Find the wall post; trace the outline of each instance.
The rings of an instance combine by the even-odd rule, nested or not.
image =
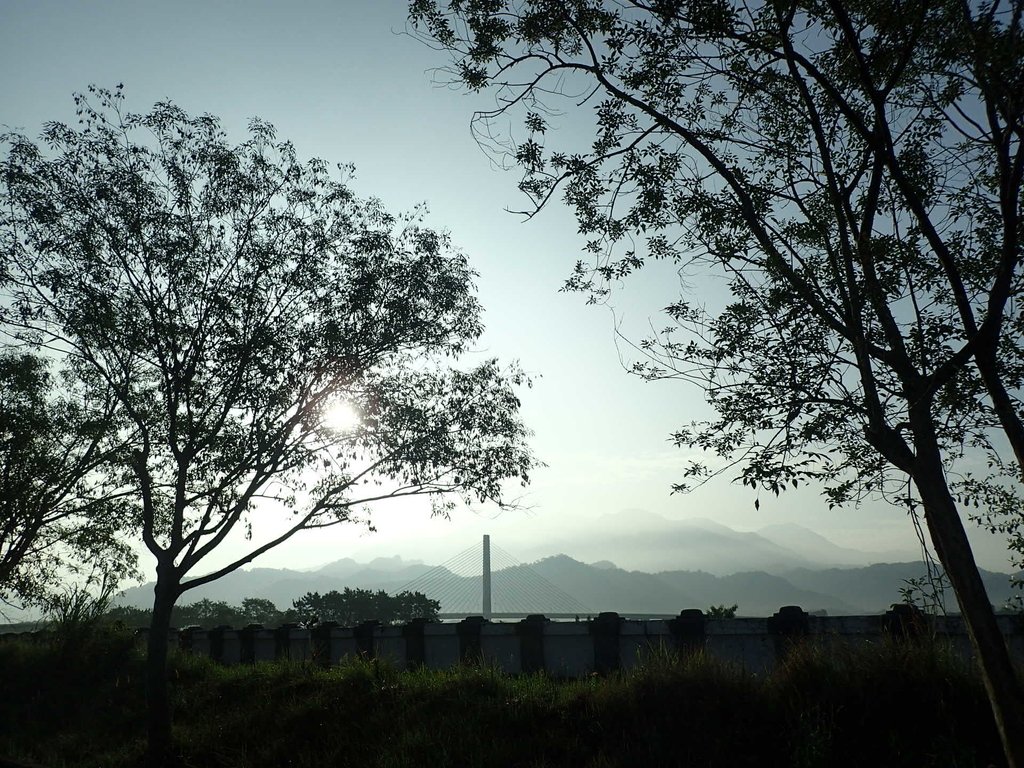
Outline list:
[[[263,625],[258,623],[250,623],[239,631],[240,657],[241,664],[255,664],[255,633],[263,629]]]
[[[682,656],[689,656],[704,650],[706,643],[706,618],[702,609],[683,609],[678,617],[668,620],[667,624],[675,642],[678,653]]]
[[[546,668],[546,662],[544,648],[544,629],[549,620],[542,614],[531,614],[516,624],[515,630],[520,640],[520,653],[521,669],[523,673],[543,672]]]
[[[603,612],[589,622],[589,629],[592,636],[594,653],[594,671],[600,674],[606,674],[618,670],[620,666],[620,634],[622,619],[617,612]]]
[[[405,661],[407,669],[415,669],[424,665],[426,661],[426,655],[424,629],[429,620],[423,617],[419,617],[402,626],[401,633],[405,641]]]
[[[318,624],[311,630],[311,655],[314,662],[323,667],[328,667],[332,664],[331,653],[331,633],[334,628],[339,626],[338,622],[332,621],[326,621]]]
[[[353,635],[355,639],[359,655],[366,659],[373,659],[376,657],[375,638],[376,630],[380,626],[380,622],[376,620],[369,620],[361,623],[353,629]]]
[[[291,659],[291,630],[301,627],[298,623],[284,623],[274,630],[275,652],[275,659]]]
[[[232,629],[231,625],[218,625],[208,632],[209,641],[210,657],[219,663],[224,664],[224,632]]]
[[[460,662],[465,663],[475,664],[480,662],[482,656],[481,641],[481,627],[487,620],[482,616],[468,616],[456,625],[456,631],[459,638],[460,654]]]
[[[913,641],[921,638],[926,627],[926,616],[920,609],[913,605],[905,603],[891,604],[890,610],[883,617],[883,632],[893,639],[900,641]]]
[[[768,633],[772,636],[775,652],[775,661],[779,662],[786,658],[793,646],[808,636],[810,629],[809,615],[799,606],[782,606],[777,613],[768,619],[767,624]]]

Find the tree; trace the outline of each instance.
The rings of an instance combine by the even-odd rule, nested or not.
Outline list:
[[[110,402],[75,402],[73,392],[60,392],[43,357],[21,352],[0,351],[0,601],[47,606],[58,594],[53,591],[57,581],[76,576],[102,581],[108,589],[133,571],[135,556],[119,533],[131,519],[128,505],[118,489],[110,485],[102,469],[111,456],[103,450],[104,438],[112,425]]]
[[[184,593],[227,574],[302,531],[353,520],[371,503],[415,495],[431,497],[443,513],[453,504],[451,497],[502,504],[504,480],[527,481],[533,462],[514,389],[523,376],[490,360],[461,370],[450,365],[483,330],[467,258],[451,247],[447,236],[421,226],[419,214],[396,218],[377,201],[358,199],[346,185],[347,166],[336,179],[322,160],[299,161],[291,144],[276,139],[272,126],[254,118],[246,141],[229,145],[215,116],[191,116],[171,103],[158,103],[147,115],[124,112],[121,92],[94,88],[76,97],[80,127],[48,122],[42,135],[46,151],[22,135],[8,133],[2,168],[4,327],[19,342],[57,356],[89,395],[114,402],[122,424],[116,482],[136,499],[142,539],[155,561],[156,581],[148,645],[147,682],[150,762],[171,759],[171,717],[166,664],[171,609]],[[249,552],[200,576],[196,568],[232,534],[252,540]],[[332,427],[331,410],[340,406],[360,414],[358,423]],[[269,519],[277,529],[254,541],[253,519]]]
[[[239,613],[247,619],[249,623],[256,623],[269,626],[280,622],[281,613],[273,602],[265,598],[251,598],[244,598],[240,607]]]
[[[393,596],[382,590],[352,589],[347,587],[341,592],[332,590],[322,595],[317,592],[307,593],[293,602],[293,609],[308,623],[331,621],[350,627],[363,622],[376,620],[384,624],[406,623],[418,618],[436,619],[440,609],[440,603],[419,592],[402,591]]]
[[[150,625],[152,618],[152,611],[147,609],[130,606],[116,605],[109,608],[103,616],[108,622],[119,623],[125,627],[132,628],[144,628]]]
[[[991,526],[1020,534],[1024,446],[1021,401],[1024,315],[1020,311],[1024,158],[1024,3],[837,0],[715,0],[460,2],[412,1],[409,14],[417,34],[452,54],[451,76],[470,90],[493,90],[498,106],[475,116],[474,125],[485,146],[519,163],[530,216],[562,190],[588,240],[589,262],[579,262],[567,285],[597,298],[652,259],[673,262],[686,275],[705,268],[728,273],[731,296],[721,308],[686,294],[668,309],[668,329],[636,345],[644,356],[634,370],[645,377],[691,380],[703,388],[718,417],[677,431],[675,442],[715,453],[752,488],[775,493],[804,482],[820,482],[830,505],[880,495],[920,513],[966,620],[1010,765],[1024,766],[1024,707],[1021,690],[973,559],[961,515],[979,501]],[[586,104],[592,108],[593,137],[588,147],[573,143],[578,134],[552,131],[563,113]],[[686,467],[679,491],[715,473],[706,462]],[[517,142],[500,133],[514,111],[524,119],[524,135]]]
[[[172,614],[172,620],[180,626],[189,626],[193,625],[211,628],[222,626],[242,626],[245,622],[242,618],[240,607],[229,605],[226,601],[216,601],[204,598],[187,605],[176,606]]]
[[[391,597],[392,602],[394,607],[390,617],[390,623],[408,623],[416,619],[437,620],[440,612],[440,601],[428,598],[425,594],[417,591],[413,592],[405,590]]]
[[[178,628],[195,625],[211,628],[223,625],[241,628],[249,624],[256,623],[272,627],[296,619],[293,611],[281,612],[273,602],[266,598],[244,598],[240,606],[231,605],[223,601],[212,601],[208,599],[202,599],[189,604],[176,604],[172,611],[172,625]],[[140,628],[150,626],[153,611],[129,606],[114,606],[105,611],[104,618],[110,621],[120,622],[126,626]]]
[[[730,619],[735,618],[738,608],[738,604],[727,606],[723,604],[710,606],[705,612],[706,617],[714,619]]]

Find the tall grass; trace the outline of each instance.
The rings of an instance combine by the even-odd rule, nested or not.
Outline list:
[[[786,727],[794,766],[821,766],[851,764],[850,754],[864,765],[984,766],[1001,762],[998,739],[984,689],[974,668],[941,640],[926,637],[913,644],[892,641],[856,646],[837,644],[830,646],[808,644],[797,646],[771,676],[769,683]]]
[[[355,660],[329,668],[289,661],[225,668],[205,658],[175,653],[171,663],[176,739],[184,765],[194,767],[347,766],[401,768],[416,766],[587,766],[606,768],[614,766],[975,766],[1000,765],[999,744],[977,674],[937,641],[914,645],[796,646],[772,673],[758,676],[700,653],[681,656],[666,648],[654,648],[631,672],[561,681],[544,675],[510,677],[485,664],[435,671],[401,672],[383,663]],[[126,634],[111,629],[71,660],[48,645],[14,641],[0,643],[0,675],[5,687],[0,702],[0,755],[63,768],[137,765],[142,753],[144,695],[140,654]]]

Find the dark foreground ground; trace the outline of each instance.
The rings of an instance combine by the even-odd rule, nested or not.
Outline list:
[[[308,664],[279,663],[227,668],[183,654],[172,657],[176,742],[183,766],[198,768],[351,766],[361,768],[431,766],[579,766],[583,767],[742,766],[1001,766],[1002,758],[981,683],[972,668],[950,655],[941,644],[910,645],[887,644],[828,654],[813,647],[796,648],[785,664],[768,676],[755,676],[699,655],[681,660],[668,652],[654,653],[632,673],[564,682],[541,676],[506,677],[487,668],[465,667],[445,672],[400,672],[366,661],[325,669]],[[51,768],[116,768],[138,765],[144,746],[143,659],[128,633],[107,628],[90,637],[36,644],[20,641],[0,642],[0,757]]]

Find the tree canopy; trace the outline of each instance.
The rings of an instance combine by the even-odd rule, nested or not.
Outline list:
[[[449,75],[468,89],[492,91],[498,106],[475,116],[473,124],[486,148],[518,163],[529,216],[561,191],[589,242],[567,285],[598,299],[651,260],[673,262],[686,278],[709,268],[729,275],[729,299],[716,307],[686,284],[663,332],[640,343],[636,373],[697,382],[718,414],[712,421],[679,427],[673,440],[716,456],[681,469],[680,491],[726,467],[748,486],[776,493],[804,482],[819,483],[831,505],[879,495],[921,514],[975,639],[1011,764],[1024,764],[1024,707],[966,538],[961,515],[978,501],[989,525],[1010,533],[1019,553],[1024,455],[1021,275],[1024,160],[1024,3],[834,0],[758,3],[739,0],[448,2],[412,0],[409,13],[416,32],[452,55]],[[578,114],[586,109],[593,132],[580,139]],[[514,113],[524,126],[516,137],[502,131]]]
[[[79,126],[46,123],[40,145],[20,134],[6,133],[0,196],[0,243],[4,256],[0,321],[8,339],[51,357],[69,383],[89,402],[111,403],[116,425],[103,445],[116,455],[112,481],[134,500],[143,542],[155,560],[157,574],[149,648],[151,761],[165,760],[171,746],[166,675],[167,632],[174,603],[184,592],[236,569],[298,532],[356,519],[368,505],[411,495],[431,497],[444,512],[455,494],[470,502],[505,504],[504,482],[527,483],[534,461],[518,411],[522,374],[493,360],[455,366],[483,330],[469,262],[445,234],[423,226],[421,213],[393,216],[376,199],[358,199],[349,186],[352,168],[299,159],[292,144],[277,139],[273,126],[254,118],[246,141],[231,144],[213,115],[192,116],[168,101],[141,115],[125,111],[121,90],[93,89],[77,98]],[[247,552],[203,574],[195,569],[231,535],[251,537],[256,516],[270,516],[280,524]],[[358,423],[338,428],[328,417],[340,405],[358,414]]]
[[[102,448],[111,426],[111,402],[75,402],[67,391],[62,394],[47,368],[46,358],[22,352],[0,351],[0,600],[9,603],[47,605],[60,581],[74,578],[95,579],[111,585],[134,571],[135,555],[122,531],[134,524],[131,506],[104,470],[112,456]]]
[[[172,624],[179,628],[195,625],[212,628],[223,625],[239,628],[254,623],[270,628],[287,623],[313,626],[325,622],[334,622],[350,628],[367,621],[377,621],[383,624],[397,624],[408,623],[416,619],[437,619],[440,603],[419,592],[402,591],[392,595],[384,591],[345,587],[342,591],[331,590],[325,593],[308,592],[292,602],[292,608],[281,610],[269,599],[254,597],[243,598],[241,605],[231,605],[225,601],[204,599],[187,604],[176,605],[172,613]],[[128,606],[115,606],[105,612],[105,618],[135,627],[149,626],[152,611]]]
[[[293,603],[293,608],[305,623],[314,623],[331,621],[350,627],[366,621],[378,621],[383,624],[393,624],[408,623],[415,619],[436,619],[440,608],[440,603],[419,592],[402,591],[391,596],[383,590],[353,589],[345,587],[342,591],[332,590],[322,595],[318,592],[307,593]]]

